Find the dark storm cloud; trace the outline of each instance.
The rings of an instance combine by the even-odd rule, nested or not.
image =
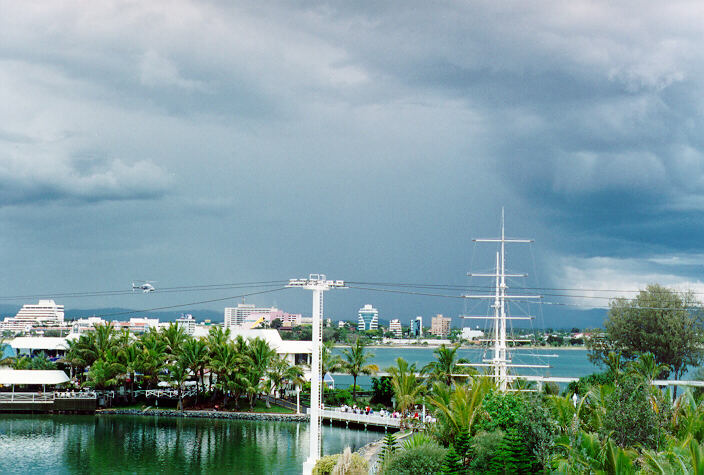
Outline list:
[[[587,286],[605,269],[616,283],[620,263],[634,285],[638,273],[675,282],[692,269],[666,270],[647,259],[669,253],[696,254],[704,207],[704,103],[703,9],[695,3],[679,2],[650,6],[635,2],[213,2],[83,3],[20,4],[0,1],[0,120],[0,203],[38,203],[32,219],[58,212],[53,205],[92,202],[110,208],[110,218],[97,227],[90,218],[73,219],[70,205],[58,214],[103,245],[84,251],[100,262],[111,262],[109,242],[122,249],[135,239],[135,255],[120,255],[122,265],[150,280],[166,272],[202,280],[281,276],[313,269],[401,281],[461,279],[467,270],[467,239],[495,231],[499,208],[506,204],[513,228],[542,240],[549,270]],[[62,241],[71,241],[71,229],[54,237],[56,270],[76,255],[60,252]],[[17,222],[17,216],[3,213],[5,227]],[[132,225],[136,210],[147,225]],[[10,267],[21,273],[20,259]]]

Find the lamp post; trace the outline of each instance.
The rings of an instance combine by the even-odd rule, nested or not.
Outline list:
[[[321,367],[323,301],[323,292],[332,288],[344,288],[344,281],[337,281],[327,280],[325,274],[310,274],[307,279],[290,279],[288,287],[299,287],[313,291],[312,318],[312,343],[311,384],[310,435],[309,456],[303,465],[303,474],[310,474],[320,456],[321,442],[321,408],[322,398]]]

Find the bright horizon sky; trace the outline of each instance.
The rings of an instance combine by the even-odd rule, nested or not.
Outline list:
[[[509,269],[531,274],[525,286],[588,289],[578,295],[596,296],[592,289],[637,289],[654,282],[702,292],[704,253],[700,247],[704,201],[703,41],[704,7],[696,1],[659,3],[590,1],[552,2],[327,2],[112,1],[0,2],[0,297],[129,289],[132,280],[154,280],[156,288],[287,279],[319,272],[348,281],[467,285],[466,273],[492,270],[495,248],[474,246],[472,238],[498,236],[501,208],[505,206],[508,235],[536,239],[530,247],[509,249]],[[463,301],[349,289],[328,293],[325,308],[337,319],[351,319],[366,302],[377,306],[383,319],[440,313],[453,316],[465,310]],[[121,307],[148,308],[239,295],[239,290],[55,299],[69,308]],[[247,300],[310,314],[310,293],[295,289]],[[607,299],[549,298],[588,307],[607,304]],[[238,303],[234,300],[201,305],[216,310]],[[22,298],[0,302],[17,306],[37,299]]]

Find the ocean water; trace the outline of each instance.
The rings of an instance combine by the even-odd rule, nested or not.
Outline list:
[[[520,349],[512,351],[513,362],[519,364],[529,364],[550,365],[548,369],[534,369],[522,368],[516,373],[527,375],[538,375],[560,377],[580,377],[602,370],[590,362],[587,357],[587,349],[565,349],[547,348],[534,350]],[[396,365],[396,358],[401,357],[410,363],[415,365],[418,370],[435,359],[434,348],[369,348],[368,351],[374,355],[369,361],[378,365],[381,371]],[[490,353],[486,353],[481,349],[461,348],[458,352],[458,357],[467,359],[471,362],[481,362],[482,359],[491,357]],[[346,387],[352,385],[352,377],[347,375],[335,375],[336,387]],[[371,376],[360,376],[357,382],[363,389],[371,389]],[[334,348],[334,354],[342,354],[342,348]]]

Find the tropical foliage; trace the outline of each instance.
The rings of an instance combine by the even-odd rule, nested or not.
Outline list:
[[[302,369],[290,363],[261,338],[246,340],[239,336],[236,340],[231,339],[229,330],[215,326],[205,338],[194,338],[185,333],[182,327],[172,324],[159,331],[151,330],[139,336],[118,331],[109,323],[104,325],[97,325],[93,331],[82,334],[78,339],[68,341],[69,348],[60,363],[66,366],[81,385],[99,389],[113,389],[124,386],[132,396],[135,386],[146,389],[155,389],[160,382],[167,382],[178,391],[179,407],[183,406],[182,391],[189,379],[195,386],[196,397],[193,403],[204,400],[204,396],[207,392],[212,402],[221,399],[226,407],[231,400],[238,408],[241,397],[245,397],[249,407],[253,407],[255,398],[260,394],[278,395],[284,386],[302,384]],[[43,364],[40,357],[15,360],[14,365]]]

